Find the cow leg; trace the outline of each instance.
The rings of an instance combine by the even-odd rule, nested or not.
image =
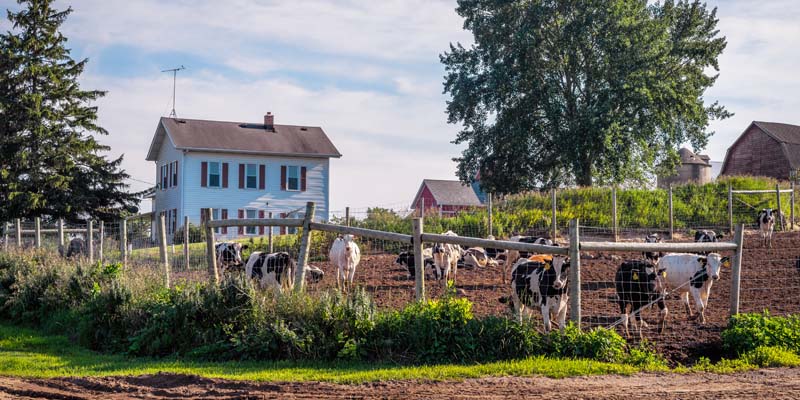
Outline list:
[[[690,320],[694,318],[693,313],[690,306],[689,297],[689,292],[685,292],[681,294],[681,297],[685,307],[685,310]]]
[[[516,317],[519,322],[522,322],[522,314],[524,305],[521,302],[517,293],[517,291],[512,288],[512,293],[511,295],[512,301],[514,308],[514,312]]]
[[[557,319],[559,326],[560,330],[564,330],[566,323],[566,316],[568,305],[569,300],[567,295],[563,295],[559,300],[559,306]]]
[[[705,324],[705,319],[704,315],[705,305],[702,299],[701,290],[693,288],[692,291],[692,296],[695,301],[696,308],[697,314],[700,320],[700,325]]]
[[[662,334],[664,333],[668,314],[668,309],[665,303],[664,303],[663,300],[659,301],[659,307],[661,308],[660,313],[660,317],[658,329],[659,333]]]
[[[544,305],[541,306],[541,308],[545,333],[546,333],[550,332],[551,328],[550,307],[549,308],[550,299],[547,299]]]
[[[342,270],[340,266],[339,268],[337,268],[336,276],[336,280],[337,290],[341,291],[342,289],[341,284],[341,280]]]
[[[624,331],[626,338],[630,338],[629,329],[629,315],[630,305],[622,302],[620,302],[621,316],[622,323],[624,328]]]

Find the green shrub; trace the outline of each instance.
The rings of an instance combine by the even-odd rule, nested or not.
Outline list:
[[[741,358],[748,363],[762,367],[774,368],[777,367],[795,367],[800,366],[800,357],[793,351],[778,347],[770,346],[760,346],[749,352],[744,354]]]
[[[601,328],[597,328],[584,332],[580,331],[576,325],[570,323],[561,331],[553,331],[547,336],[548,342],[546,351],[549,355],[574,358],[584,358],[610,362],[617,362],[622,361],[625,354],[626,342],[619,334],[612,330]]]
[[[766,311],[760,314],[740,314],[732,317],[727,328],[721,334],[724,349],[733,355],[741,355],[763,346],[771,346],[794,350],[800,349],[800,316],[792,315],[784,317],[772,316]]]

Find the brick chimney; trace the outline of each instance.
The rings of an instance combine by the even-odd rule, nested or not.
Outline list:
[[[267,112],[265,116],[264,117],[264,121],[265,129],[267,130],[274,131],[274,116],[271,112]]]

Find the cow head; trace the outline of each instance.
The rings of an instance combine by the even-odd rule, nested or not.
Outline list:
[[[314,266],[309,265],[305,267],[305,275],[308,281],[312,283],[316,283],[322,280],[324,276],[324,271]]]
[[[718,280],[720,277],[720,271],[723,266],[730,266],[730,261],[729,257],[722,257],[716,253],[710,253],[705,257],[700,257],[706,259],[705,265],[707,274],[714,280]]]
[[[643,252],[645,259],[649,260],[656,261],[663,256],[663,252]],[[662,238],[658,234],[654,233],[645,237],[644,242],[647,243],[662,243]]]
[[[773,222],[774,220],[773,210],[771,208],[767,208],[762,210],[759,214],[759,217],[760,223],[764,223]]]
[[[346,234],[339,237],[344,243],[345,258],[348,260],[355,258],[355,246],[356,248],[355,239],[355,235]]]
[[[555,274],[555,280],[553,284],[553,287],[558,290],[565,288],[567,286],[568,280],[570,262],[568,257],[564,256],[553,256],[552,262],[552,266],[554,270]]]
[[[243,265],[244,263],[242,257],[242,250],[248,248],[237,242],[228,242],[226,243],[220,243],[216,245],[216,249],[218,260],[223,266],[234,265]]]

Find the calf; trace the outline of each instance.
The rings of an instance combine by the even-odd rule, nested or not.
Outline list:
[[[354,236],[347,234],[336,238],[331,247],[329,254],[329,258],[337,270],[337,288],[346,292],[353,283],[355,274],[356,268],[360,261],[360,248],[354,240]]]
[[[478,267],[497,266],[497,262],[489,256],[487,251],[483,248],[479,247],[473,247],[465,250],[462,258],[464,267],[472,269]]]
[[[643,255],[645,259],[653,262],[657,262],[659,258],[665,254],[662,252],[644,252]],[[662,241],[661,237],[658,234],[654,233],[645,237],[645,243],[661,243]]]
[[[270,253],[253,252],[250,256],[246,265],[245,270],[246,276],[251,279],[257,279],[261,288],[271,288],[278,291],[283,290],[287,290],[293,287],[296,267],[296,263],[287,252]],[[323,278],[324,273],[321,269],[311,266],[305,266],[306,277],[313,283],[319,282]]]
[[[659,268],[666,274],[665,278],[666,286],[673,291],[677,291],[682,299],[687,313],[691,320],[699,316],[701,325],[705,323],[704,312],[708,304],[708,300],[713,282],[719,279],[721,267],[730,265],[729,257],[722,257],[716,253],[705,255],[674,253],[665,255],[659,262]],[[690,293],[696,304],[697,316],[693,316],[689,301]]]
[[[507,279],[509,268],[522,258],[527,258],[536,253],[525,252],[521,252],[514,250],[508,250],[505,257],[505,261],[503,264],[503,272],[502,281],[505,283]],[[509,241],[537,244],[549,246],[558,246],[551,240],[543,237],[523,236],[516,235],[509,238]]]
[[[535,255],[528,259],[521,259],[513,267],[511,273],[511,297],[516,315],[521,321],[523,313],[530,315],[528,308],[539,307],[542,313],[545,332],[549,332],[551,328],[551,319],[555,319],[560,329],[565,328],[566,315],[568,303],[568,283],[569,259],[565,256]]]
[[[414,253],[409,251],[405,251],[400,253],[394,263],[401,266],[407,270],[409,279],[415,278],[416,271],[416,267]],[[423,258],[424,262],[423,271],[430,268],[435,270],[432,254],[432,249],[428,248],[423,250]]]
[[[438,243],[433,246],[433,252],[434,268],[437,279],[441,279],[443,281],[443,285],[446,287],[452,275],[452,279],[455,283],[457,272],[457,266],[462,253],[461,247],[457,245],[446,243]],[[443,234],[449,236],[458,236],[454,232],[448,231]]]
[[[86,244],[83,238],[77,237],[71,239],[69,243],[65,252],[63,247],[59,245],[59,254],[64,257],[69,258],[76,256],[88,255]]]
[[[636,321],[641,322],[638,334],[641,338],[643,328],[648,326],[641,316],[642,309],[656,301],[661,312],[659,323],[659,331],[663,332],[667,309],[663,298],[665,290],[665,272],[656,268],[656,261],[648,260],[630,260],[622,263],[616,272],[615,283],[617,298],[626,337],[630,337],[628,326],[631,314],[633,314],[633,325],[636,330]]]
[[[488,257],[492,259],[497,260],[498,258],[503,252],[501,249],[491,248],[486,247],[485,250]],[[496,240],[494,236],[490,235],[486,237],[489,240]]]
[[[774,231],[775,219],[775,214],[772,209],[762,209],[762,211],[758,214],[758,218],[757,223],[758,223],[761,236],[764,247],[772,247],[772,236]]]
[[[695,232],[694,242],[716,242],[722,239],[722,235],[718,234],[711,230],[699,230]],[[709,255],[709,252],[698,252],[697,254],[705,255]]]
[[[242,256],[242,250],[247,248],[247,246],[237,242],[223,242],[215,244],[215,251],[217,259],[217,264],[223,273],[227,271],[241,268],[244,264]]]

